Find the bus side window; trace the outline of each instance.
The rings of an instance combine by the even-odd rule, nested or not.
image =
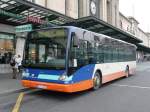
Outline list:
[[[78,60],[77,61],[77,65],[80,66],[86,65],[87,63],[88,56],[87,55],[87,41],[79,39],[78,47],[73,47],[73,45],[71,45],[70,58],[71,63],[73,60],[74,59]]]
[[[79,55],[78,59],[79,63],[80,66],[88,64],[88,59],[87,50],[87,46],[88,42],[85,40],[80,40],[79,48],[78,51],[79,49],[78,55],[79,53],[78,57]]]
[[[96,61],[94,55],[94,43],[92,42],[88,42],[87,51],[88,59],[88,63],[91,64],[95,63]]]

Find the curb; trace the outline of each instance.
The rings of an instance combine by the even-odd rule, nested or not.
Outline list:
[[[23,92],[31,90],[28,88],[23,88],[21,89],[17,89],[4,92],[2,92],[1,91],[0,96],[6,95],[9,95],[15,93]]]

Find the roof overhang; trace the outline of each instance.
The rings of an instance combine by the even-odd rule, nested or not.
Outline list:
[[[66,25],[72,25],[85,29],[98,33],[104,34],[105,35],[110,36],[114,38],[119,39],[130,43],[137,44],[135,43],[140,43],[143,41],[139,39],[135,37],[135,36],[124,31],[109,24],[102,20],[98,19],[97,18],[92,16],[87,16],[89,17],[85,17],[77,19],[75,21],[65,24]]]
[[[150,48],[141,44],[137,44],[138,49],[137,47],[138,52],[139,51],[142,51],[148,53],[150,53]]]
[[[25,0],[0,0],[0,23],[2,23],[11,25],[16,26],[30,23],[34,23],[34,25],[41,26],[39,25],[56,26],[61,25],[74,20],[73,18],[68,17],[64,15],[49,9],[45,8],[41,6]]]

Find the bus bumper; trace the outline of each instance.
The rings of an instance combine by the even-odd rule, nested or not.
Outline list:
[[[69,93],[81,91],[89,89],[93,87],[93,81],[91,80],[87,80],[72,84],[60,84],[54,83],[42,82],[27,80],[22,80],[22,84],[24,87],[33,88],[38,88],[48,90],[63,92],[65,92]]]

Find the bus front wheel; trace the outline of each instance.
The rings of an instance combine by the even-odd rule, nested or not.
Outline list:
[[[100,88],[101,84],[101,78],[99,72],[96,72],[93,79],[93,89],[96,90]]]

